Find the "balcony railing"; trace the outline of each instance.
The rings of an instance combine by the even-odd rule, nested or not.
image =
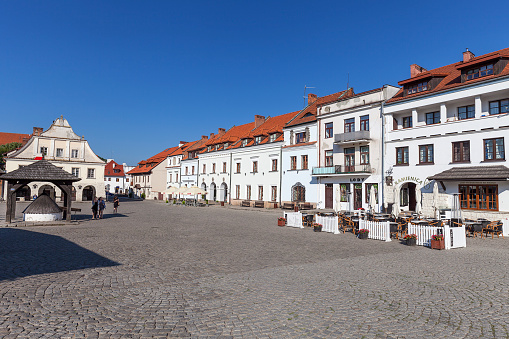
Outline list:
[[[345,133],[335,134],[335,143],[345,143],[349,142],[366,140],[366,141],[371,139],[370,136],[370,131],[368,130],[361,130],[363,131],[358,131]]]
[[[336,165],[329,167],[313,167],[312,171],[312,175],[320,176],[321,175],[337,175],[355,173],[371,173],[371,165],[364,165],[346,166]]]

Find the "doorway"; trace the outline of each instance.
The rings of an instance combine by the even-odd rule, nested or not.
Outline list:
[[[411,211],[415,211],[416,205],[416,184],[411,182],[407,182],[409,183],[406,183],[401,186],[400,195],[400,203],[401,207],[405,207],[408,206],[408,210]]]
[[[358,210],[358,209],[362,208],[362,184],[354,184],[354,210]]]
[[[328,209],[332,209],[333,207],[333,185],[332,183],[329,183],[325,184],[325,208]]]

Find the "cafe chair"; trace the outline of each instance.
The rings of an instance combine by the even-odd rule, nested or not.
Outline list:
[[[491,233],[493,240],[493,235],[496,234],[498,239],[501,234],[503,238],[504,238],[502,230],[502,223],[499,221],[491,221],[484,229],[486,238],[488,233]]]

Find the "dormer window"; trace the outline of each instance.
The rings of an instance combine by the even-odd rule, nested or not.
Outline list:
[[[210,152],[212,150],[212,146],[208,146],[208,151]]]
[[[422,82],[408,85],[407,90],[407,94],[411,94],[420,92],[425,91],[427,91],[429,87],[427,80],[426,82]]]
[[[493,64],[489,64],[483,66],[468,70],[466,73],[466,80],[470,80],[490,75],[494,74],[493,73]]]
[[[306,139],[305,132],[300,132],[302,133],[296,133],[295,136],[295,143],[297,144],[306,142]]]
[[[274,142],[277,138],[277,133],[272,133],[274,134],[270,134],[269,138],[269,142]]]
[[[247,146],[248,140],[249,139],[243,139],[241,145],[243,147]]]
[[[259,144],[262,140],[262,136],[259,136],[255,137],[255,144]]]
[[[225,144],[224,142],[224,148],[226,149],[228,146],[229,145],[227,141]]]
[[[218,150],[220,147],[220,145],[218,144],[215,145],[215,150]]]

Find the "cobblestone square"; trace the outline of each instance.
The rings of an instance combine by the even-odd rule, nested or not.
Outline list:
[[[301,337],[324,338],[400,338],[440,337],[454,338],[507,337],[509,289],[508,278],[509,255],[507,239],[467,239],[467,248],[445,251],[405,246],[398,241],[359,240],[349,233],[337,235],[276,226],[281,210],[241,209],[215,206],[207,207],[186,207],[150,201],[122,201],[117,215],[112,213],[112,204],[108,203],[105,220],[90,220],[90,203],[72,203],[83,210],[75,216],[79,223],[60,226],[0,227],[0,338],[153,338],[179,337],[288,338]],[[5,203],[1,203],[0,210],[3,219],[5,215]],[[27,204],[17,204],[18,215]]]

